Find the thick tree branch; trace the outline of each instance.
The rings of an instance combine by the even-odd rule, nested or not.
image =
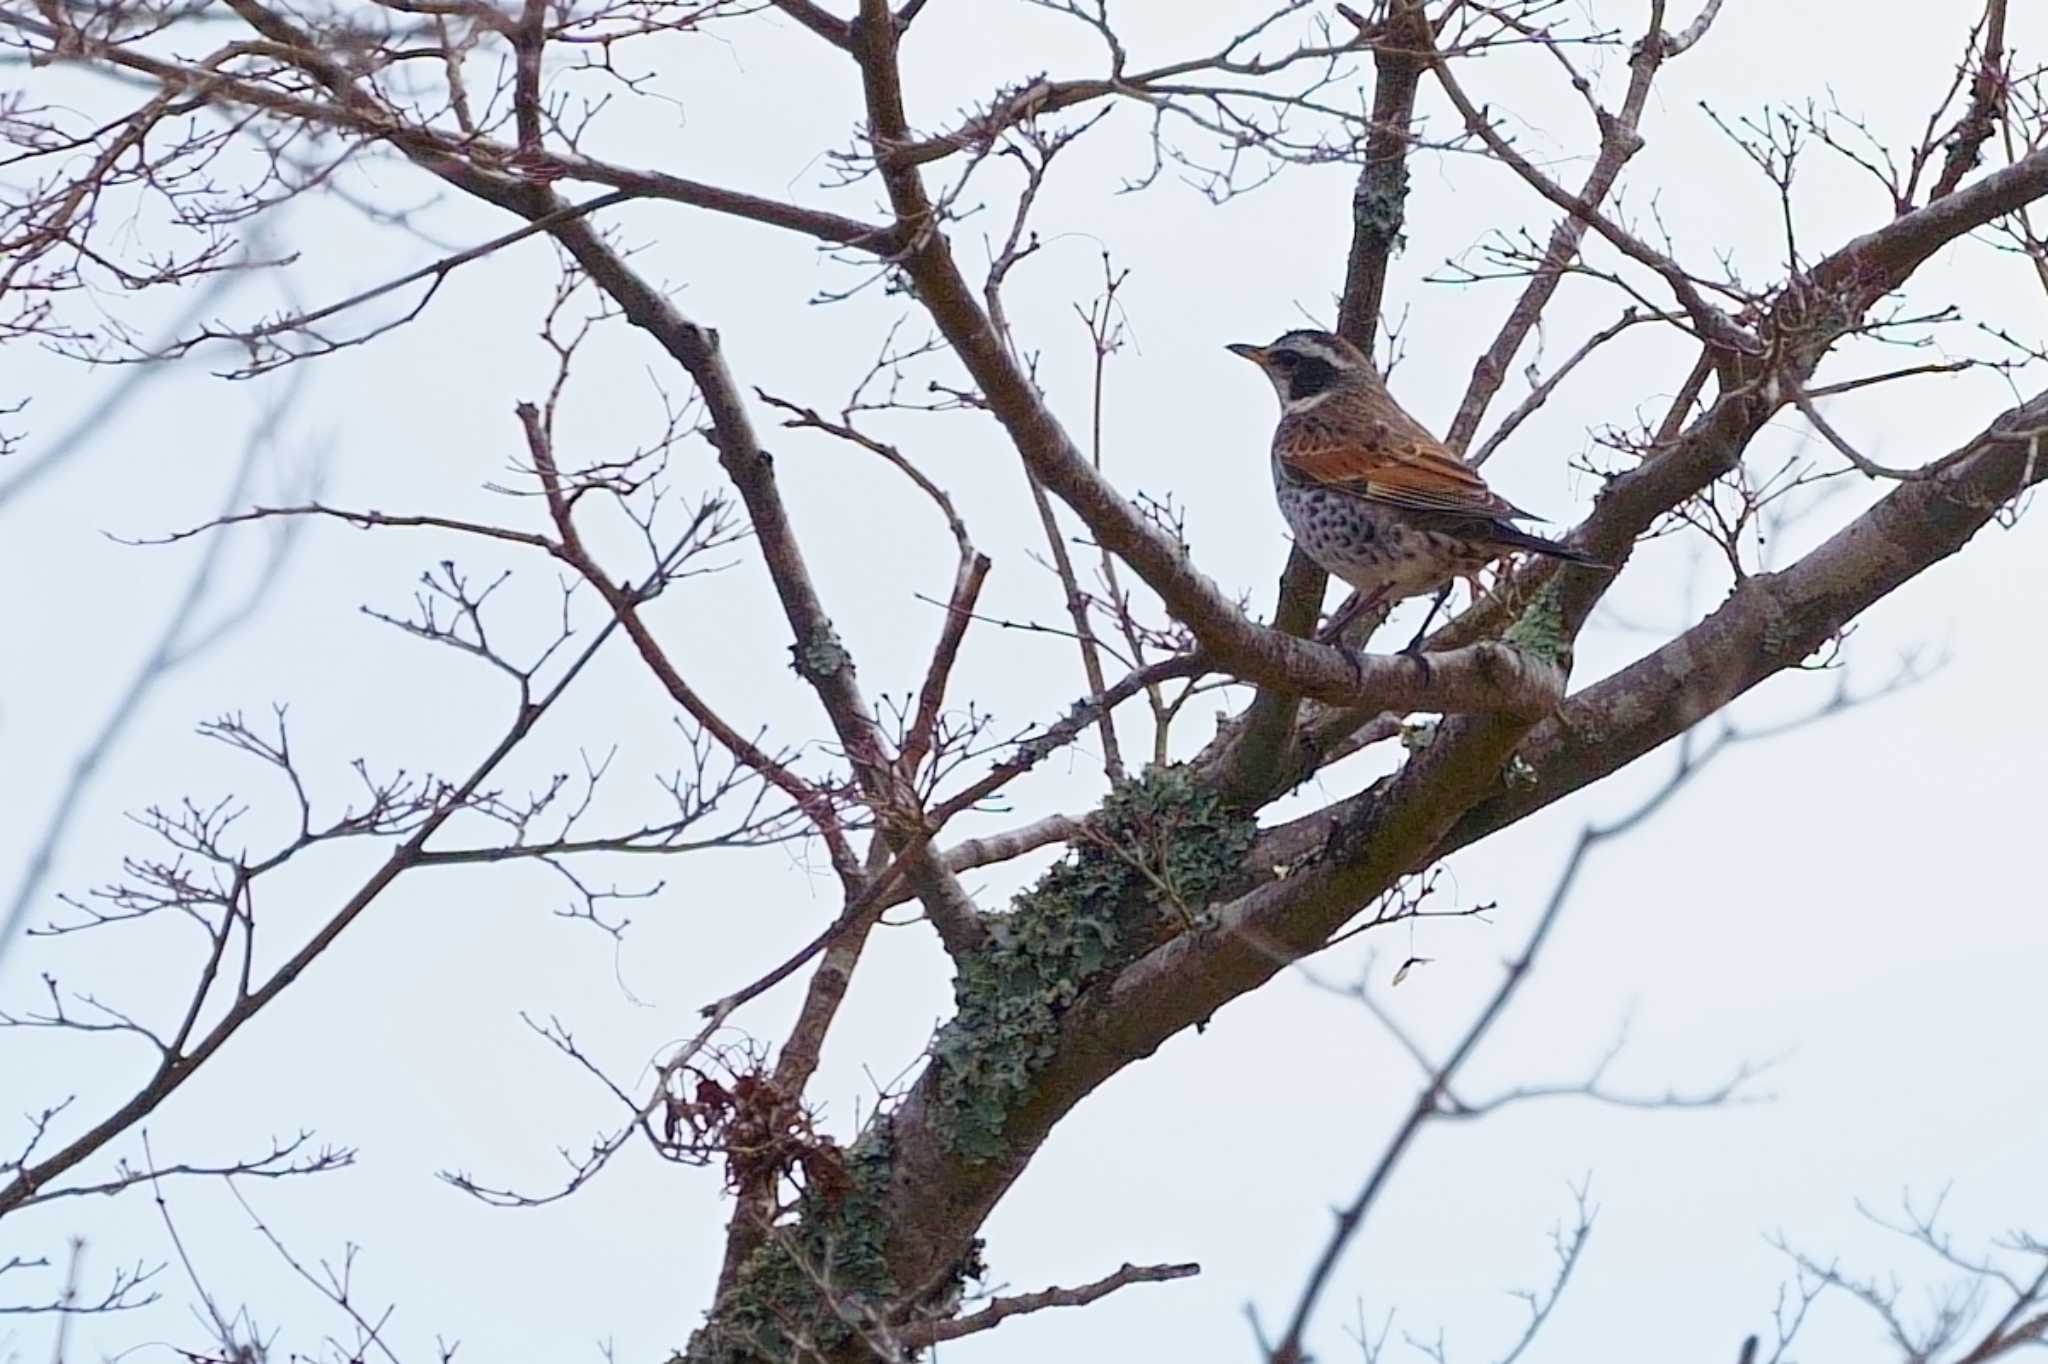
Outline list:
[[[1363,163],[1354,191],[1352,205],[1353,232],[1335,330],[1371,356],[1376,348],[1389,265],[1403,228],[1409,180],[1406,166],[1418,86],[1427,64],[1421,54],[1430,44],[1429,20],[1421,0],[1393,0],[1387,20],[1373,32],[1375,78],[1371,122],[1367,131]]]
[[[1537,728],[1520,756],[1533,770],[1534,781],[1491,798],[1458,823],[1441,851],[1464,846],[1626,765],[1773,675],[1796,666],[1861,613],[1916,575],[1955,553],[2017,496],[2048,475],[2048,393],[2010,410],[1947,459],[1939,476],[1903,484],[1812,552],[1782,572],[1751,575],[1715,613],[1669,644],[1570,699],[1556,717]]]
[[[1843,245],[1780,290],[1759,332],[1769,342],[1765,354],[1722,355],[1722,391],[1710,407],[1638,465],[1609,480],[1588,517],[1569,539],[1611,563],[1624,563],[1637,539],[1666,514],[1735,468],[1759,430],[1793,399],[1786,374],[1802,382],[1831,346],[1858,323],[1872,304],[1899,287],[1942,247],[2048,193],[2048,147],[1927,206],[1901,216]],[[1613,580],[1611,575],[1563,574],[1558,595],[1568,631],[1575,636]],[[1515,591],[1523,600],[1558,572],[1552,564],[1538,562],[1522,571]],[[1484,624],[1485,610],[1454,622],[1446,633],[1455,639]]]
[[[759,446],[738,389],[726,367],[716,333],[689,322],[635,273],[580,220],[556,229],[557,237],[634,324],[646,330],[691,374],[712,417],[712,434],[722,463],[745,502],[771,578],[795,639],[791,650],[798,673],[813,687],[839,738],[864,796],[876,813],[882,845],[899,850],[905,876],[951,947],[966,951],[975,939],[973,903],[930,846],[931,829],[888,749],[855,678],[854,663],[823,609],[775,484],[770,460]],[[801,1095],[817,1064],[826,1033],[837,1015],[868,934],[881,917],[885,896],[862,891],[849,895],[848,908],[828,937],[773,1075],[778,1092]],[[767,1232],[757,1209],[765,1190],[743,1190],[729,1229],[723,1283],[727,1285]]]
[[[1517,755],[1527,727],[1503,716],[1452,721],[1392,779],[1263,838],[1254,861],[1288,869],[1220,910],[1216,930],[1178,935],[1078,1001],[1062,1020],[1060,1048],[1009,1121],[1010,1155],[982,1163],[959,1158],[939,1136],[925,1078],[895,1115],[899,1252],[910,1264],[934,1264],[957,1252],[958,1229],[977,1225],[1059,1118],[1109,1076],[1321,944],[1357,910],[1394,881],[1639,756],[1769,675],[1795,665],[1850,618],[1926,565],[1957,549],[2020,489],[2048,471],[2041,449],[2048,426],[2048,394],[2007,415],[1980,439],[1978,453],[1954,463],[1941,478],[1904,485],[1864,517],[1784,574],[1755,576],[1720,612],[1678,642],[1573,701]],[[1512,755],[1534,768],[1533,783],[1509,785],[1500,774]]]
[[[811,0],[773,0],[775,8],[786,14],[810,31],[837,47],[847,50],[851,45],[851,26],[847,21],[832,14]]]
[[[1612,578],[1532,563],[1434,639],[1427,660],[1348,657],[1310,640],[1328,581],[1299,553],[1290,558],[1269,628],[1255,622],[1116,488],[1062,425],[990,288],[971,285],[946,231],[964,210],[959,184],[927,187],[921,168],[960,150],[964,178],[998,145],[1044,148],[1034,118],[1092,100],[1144,100],[1177,117],[1203,97],[1217,100],[1229,153],[1290,159],[1286,136],[1225,106],[1236,92],[1161,85],[1177,68],[1130,75],[1106,3],[1050,1],[1106,40],[1110,79],[1030,83],[947,135],[913,134],[898,62],[902,34],[923,0],[758,0],[853,57],[863,84],[868,155],[834,163],[880,175],[888,221],[872,223],[583,156],[558,77],[605,38],[547,26],[575,16],[534,0],[501,11],[475,0],[381,0],[400,14],[454,19],[503,66],[479,123],[448,27],[392,21],[424,44],[349,46],[349,23],[250,0],[222,0],[247,32],[205,59],[170,60],[152,34],[113,43],[126,18],[79,28],[61,5],[4,17],[24,56],[80,62],[145,88],[148,104],[72,141],[62,129],[26,152],[113,173],[175,116],[221,114],[235,156],[281,133],[348,150],[388,148],[525,225],[408,277],[419,284],[540,231],[561,243],[609,302],[695,380],[722,469],[745,502],[805,680],[852,769],[859,807],[838,782],[810,782],[709,716],[713,737],[816,817],[842,884],[840,913],[782,963],[710,1007],[704,1032],[666,1060],[646,1104],[615,1089],[637,1116],[596,1163],[641,1132],[668,1155],[651,1116],[677,1101],[670,1084],[739,1006],[808,968],[807,989],[763,1088],[800,1106],[872,929],[886,907],[915,896],[956,964],[959,1014],[939,1037],[930,1069],[844,1148],[802,1121],[805,1162],[765,1160],[743,1175],[708,1335],[728,1361],[748,1357],[750,1322],[846,1330],[814,1351],[833,1362],[963,1337],[1030,1310],[1089,1302],[1125,1284],[1181,1276],[1190,1266],[1127,1267],[1095,1283],[1001,1299],[952,1321],[977,1229],[1057,1124],[1098,1085],[1294,962],[1374,923],[1402,879],[1638,757],[1768,677],[1799,666],[1872,603],[1960,546],[2043,476],[2048,393],[2016,408],[1960,452],[1908,472],[1870,464],[1824,421],[1806,384],[1831,346],[1884,325],[1874,308],[1939,249],[2048,193],[2048,148],[1979,177],[1983,147],[2006,117],[2002,0],[1985,0],[1970,100],[1926,207],[1910,210],[1761,294],[1692,273],[1611,210],[1660,65],[1699,42],[1721,5],[1712,0],[1674,37],[1656,0],[1615,113],[1599,106],[1552,34],[1517,17],[1543,7],[1381,0],[1355,41],[1233,56],[1299,7],[1292,0],[1199,67],[1252,83],[1297,61],[1371,50],[1377,78],[1361,157],[1357,110],[1282,93],[1275,104],[1338,129],[1316,151],[1360,161],[1338,328],[1369,347],[1385,310],[1389,261],[1402,229],[1418,81],[1432,71],[1459,112],[1453,142],[1506,165],[1563,214],[1471,380],[1449,435],[1461,450],[1480,433],[1509,369],[1595,234],[1622,254],[1628,279],[1664,278],[1685,311],[1648,314],[1698,331],[1702,356],[1667,417],[1605,489],[1572,543],[1618,563],[1663,519],[1719,492],[1771,418],[1795,406],[1858,468],[1911,479],[1790,569],[1749,575],[1706,620],[1617,675],[1565,698],[1573,639]],[[716,332],[680,312],[586,216],[629,197],[664,198],[867,252],[917,298],[970,378],[938,405],[987,409],[1032,481],[1079,516],[1111,575],[1128,563],[1196,642],[1164,660],[1132,624],[1133,672],[1117,680],[1085,649],[1089,696],[981,773],[964,776],[947,696],[987,571],[945,496],[878,442],[946,511],[961,557],[902,737],[881,727],[825,607],[825,563],[807,556]],[[1199,682],[1219,671],[1259,688],[1248,708],[1193,765],[1125,780],[1112,742],[1104,807],[939,847],[946,825],[1094,728],[1113,740],[1112,709],[1171,678]],[[1497,30],[1550,50],[1592,106],[1601,141],[1590,171],[1569,189],[1517,150],[1501,120],[1461,89],[1465,35]],[[217,958],[157,1073],[131,1104],[48,1161],[18,1160],[0,1210],[56,1194],[64,1171],[146,1116],[380,891],[368,883],[278,976],[211,992]],[[618,583],[581,541],[540,413],[522,411],[556,530],[541,536],[425,517],[357,517],[489,535],[562,558],[602,593],[612,616],[677,705],[702,710],[640,611],[659,583]],[[1407,755],[1371,788],[1255,838],[1255,812],[1335,756],[1399,732]],[[978,912],[958,873],[1065,840],[1077,851],[1003,917]],[[1180,819],[1206,828],[1199,894],[1133,850],[1156,830],[1166,853]],[[1085,604],[1050,501],[1038,499],[1072,614],[1088,644]],[[1574,352],[1472,457],[1476,464],[1618,325]],[[390,832],[399,871],[498,850],[424,850],[410,825]],[[77,248],[64,171],[37,250]],[[245,336],[304,330],[406,280]],[[1444,1071],[1416,1111],[1460,1112]],[[1023,255],[1029,192],[994,276]],[[874,817],[874,843],[856,851],[844,810]],[[564,179],[611,189],[579,207],[555,192]],[[518,723],[529,728],[554,696],[522,692]],[[1068,958],[1067,921],[1107,925]],[[211,199],[202,223],[226,240],[235,221]],[[566,837],[516,845],[522,855],[582,848]],[[273,179],[292,194],[313,185],[296,165]],[[1434,728],[1400,724],[1411,709],[1445,714]],[[501,749],[452,798],[466,801]]]
[[[1082,996],[1061,1018],[1059,1047],[1006,1122],[1004,1155],[987,1161],[962,1155],[948,1141],[931,1070],[915,1085],[895,1114],[890,1206],[897,1211],[890,1258],[917,1273],[950,1262],[1004,1191],[1020,1175],[1056,1122],[1109,1077],[1318,947],[1362,906],[1424,859],[1461,812],[1499,782],[1501,768],[1530,722],[1496,715],[1448,722],[1437,741],[1344,818],[1326,823],[1326,858],[1308,858],[1288,876],[1218,910],[1216,927],[1177,935]]]
[[[2043,149],[1932,204],[1904,215],[1845,244],[1781,290],[1762,331],[1773,343],[1776,361],[1801,379],[1877,300],[1899,287],[1940,248],[2048,193],[2048,149]],[[1662,514],[1732,467],[1760,426],[1792,399],[1785,385],[1763,365],[1744,363],[1737,382],[1670,447],[1606,485],[1593,514],[1580,530],[1580,542],[1597,552],[1619,555]]]
[[[1374,36],[1375,81],[1372,120],[1367,133],[1365,156],[1351,201],[1352,232],[1336,330],[1371,356],[1376,348],[1388,274],[1404,221],[1409,180],[1407,166],[1416,95],[1425,65],[1418,52],[1427,39],[1428,20],[1422,4],[1399,0],[1381,30],[1359,29]],[[1199,761],[1207,780],[1231,802],[1252,809],[1288,785],[1301,764],[1296,727],[1302,696],[1289,687],[1264,686]],[[1297,547],[1291,550],[1278,587],[1272,628],[1283,634],[1306,637],[1314,631],[1327,590],[1327,573]]]
[[[1515,757],[1525,766],[1522,780],[1487,797],[1454,825],[1433,855],[1445,857],[1636,761],[1772,676],[1798,666],[1860,614],[1912,577],[1956,552],[2019,494],[2048,477],[2048,393],[2004,413],[1975,439],[1942,460],[1941,476],[1903,484],[1828,541],[1782,572],[1750,575],[1710,617],[1630,666],[1570,697],[1553,717],[1534,728]],[[1266,832],[1251,860],[1261,866],[1288,866],[1324,847],[1330,826],[1376,804],[1379,794],[1372,790]]]
[[[1373,656],[1358,662],[1339,651],[1256,625],[1189,561],[1185,549],[1140,516],[1080,451],[1019,365],[956,263],[916,168],[884,165],[883,178],[903,232],[911,241],[900,259],[920,299],[980,389],[981,395],[1036,478],[1082,516],[1100,545],[1128,562],[1195,636],[1214,666],[1246,681],[1337,704],[1457,713],[1540,710],[1550,703],[1556,680],[1546,669],[1486,648],[1432,657],[1427,671],[1406,659]],[[903,135],[906,128],[893,31],[879,16],[886,7],[867,0],[855,36],[868,98],[871,139],[882,145]]]
[[[648,332],[694,378],[712,419],[712,433],[722,461],[746,505],[772,581],[796,640],[791,649],[797,670],[813,688],[832,723],[862,789],[893,846],[915,847],[909,872],[911,883],[925,890],[939,906],[931,915],[958,941],[967,931],[971,902],[930,849],[915,795],[898,769],[856,681],[853,662],[822,607],[775,484],[770,459],[760,448],[739,390],[725,366],[716,333],[690,322],[622,260],[580,219],[553,228],[555,235],[633,324]],[[552,194],[530,192],[519,208],[544,214]],[[819,1007],[827,1019],[836,1008],[837,997]],[[882,911],[878,903],[869,915],[869,927]],[[866,931],[849,932],[848,941]]]

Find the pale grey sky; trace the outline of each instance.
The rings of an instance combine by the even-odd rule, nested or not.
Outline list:
[[[1949,665],[1905,694],[1725,758],[1645,828],[1595,861],[1539,972],[1473,1066],[1470,1088],[1578,1077],[1629,1017],[1617,1085],[1700,1088],[1771,1055],[1773,1103],[1705,1113],[1637,1113],[1557,1100],[1429,1134],[1340,1268],[1315,1344],[1340,1360],[1354,1301],[1470,1361],[1498,1358],[1551,1270],[1546,1234],[1588,1176],[1600,1215],[1576,1278],[1529,1359],[1730,1359],[1792,1271],[1766,1234],[1910,1286],[1947,1282],[1942,1266],[1857,1217],[1947,1187],[1959,1245],[2022,1226],[2048,1233],[2048,1075],[2037,1055],[2048,926],[2029,856],[2040,836],[2040,527],[2029,517],[1911,583],[1864,618],[1847,651],[1853,678],[1876,684],[1908,648],[1948,652]],[[725,1209],[716,1171],[672,1169],[635,1148],[571,1201],[536,1211],[493,1211],[433,1178],[444,1167],[539,1190],[613,1113],[605,1094],[519,1023],[553,1014],[622,1077],[696,1026],[696,1009],[810,938],[836,906],[829,875],[782,850],[710,853],[666,865],[622,944],[555,916],[560,884],[536,869],[451,869],[408,876],[147,1126],[159,1160],[220,1161],[304,1128],[361,1152],[354,1169],[245,1191],[308,1260],[359,1242],[358,1291],[397,1304],[392,1338],[420,1359],[439,1333],[471,1359],[656,1359],[683,1342],[709,1298]],[[1413,1094],[1413,1067],[1360,1007],[1287,975],[1118,1077],[1065,1122],[985,1228],[995,1280],[1019,1289],[1094,1278],[1124,1261],[1200,1260],[1202,1276],[1031,1319],[940,1351],[940,1359],[1254,1358],[1244,1307],[1282,1316],[1323,1237]],[[1055,171],[1009,305],[1059,412],[1082,423],[1089,351],[1070,304],[1091,296],[1103,248],[1123,267],[1132,346],[1112,367],[1107,466],[1122,488],[1175,496],[1204,570],[1263,608],[1287,549],[1265,470],[1271,394],[1223,345],[1328,316],[1342,275],[1351,169],[1304,169],[1218,209],[1176,182],[1115,196],[1148,162],[1140,111],[1122,108]],[[252,843],[281,827],[279,783],[192,734],[195,721],[289,703],[294,745],[333,799],[349,787],[348,760],[448,771],[474,758],[510,704],[500,679],[364,618],[357,605],[403,610],[418,572],[451,553],[479,574],[510,566],[505,628],[540,635],[557,598],[551,565],[436,538],[310,527],[255,624],[162,686],[93,785],[59,853],[46,893],[100,884],[147,843],[122,813],[184,796],[246,798]],[[228,385],[201,358],[118,413],[81,456],[4,511],[0,867],[20,868],[70,762],[113,704],[201,547],[120,544],[207,518],[282,377]],[[532,240],[453,276],[420,322],[310,367],[259,476],[264,499],[298,487],[315,461],[333,504],[531,517],[481,489],[520,455],[513,402],[543,396],[553,360],[534,335],[555,276],[549,246]],[[1731,3],[1707,41],[1661,80],[1625,206],[1659,213],[1688,260],[1730,252],[1753,282],[1777,277],[1782,240],[1771,189],[1699,112],[1831,97],[1900,143],[1916,137],[1977,6],[1814,0],[1799,6]],[[815,195],[823,151],[847,143],[859,92],[842,58],[770,16],[661,49],[656,100],[608,116],[606,156],[868,214],[872,187]],[[690,315],[719,327],[741,383],[835,406],[906,302],[877,288],[823,309],[806,298],[857,279],[792,236],[664,205],[613,216]],[[909,486],[833,443],[771,431],[782,484],[826,599],[872,693],[914,687],[954,550]],[[1425,1040],[1454,1037],[1539,909],[1579,824],[1624,810],[1666,770],[1663,754],[1451,860],[1443,894],[1498,913],[1369,935],[1316,965],[1349,980],[1368,951],[1437,958],[1389,998]],[[1445,288],[1423,278],[1490,228],[1551,222],[1532,196],[1474,158],[1420,156],[1388,308],[1407,317],[1395,392],[1441,429],[1512,287]],[[738,720],[792,744],[822,732],[759,565],[745,544],[654,613],[692,679]],[[877,936],[811,1090],[843,1137],[949,1012],[948,969],[927,928]],[[949,490],[995,567],[984,610],[1053,620],[1060,610],[1018,464],[986,420],[956,414],[884,425]],[[1508,497],[1568,525],[1593,491],[1569,466],[1597,425],[1660,409],[1692,352],[1647,332],[1576,377],[1487,467]],[[937,0],[907,47],[914,121],[929,124],[1024,73],[1095,70],[1075,27],[1016,6]],[[678,750],[665,697],[618,648],[513,766],[525,782],[620,747],[600,809],[637,820]],[[223,1190],[198,1181],[172,1190],[180,1233],[213,1287],[307,1350],[341,1324],[278,1261]],[[6,958],[0,1000],[33,1001],[41,972],[144,1013],[173,999],[193,942],[164,925],[32,942]],[[679,377],[647,342],[616,325],[593,339],[565,406],[563,442],[589,458],[650,440]],[[1879,458],[1910,463],[1949,450],[2012,400],[2003,380],[1971,374],[1882,388],[1834,417]],[[114,1041],[0,1032],[0,1121],[78,1090],[77,1115],[95,1119],[149,1058]],[[298,297],[324,303],[429,259],[431,248],[338,204],[304,204],[280,229],[305,255]],[[956,687],[1015,727],[1055,716],[1083,686],[1065,641],[989,630],[971,633]],[[87,1276],[172,1252],[146,1193],[10,1217],[0,1259],[90,1238]],[[1974,243],[1924,273],[1910,298],[2039,334],[2043,301],[2023,262]],[[1486,62],[1484,97],[1523,116],[1528,147],[1577,166],[1589,144],[1583,110],[1534,57]],[[1712,608],[1725,582],[1678,539],[1641,553],[1614,599],[1629,621],[1670,627]],[[28,391],[37,441],[93,410],[118,376],[15,346],[0,395]],[[1802,241],[1817,254],[1886,217],[1875,187],[1816,155],[1799,201]],[[76,1358],[201,1341],[175,1264],[153,1309],[78,1325]],[[1015,786],[1015,810],[959,832],[1087,805],[1102,785],[1086,747]],[[1131,5],[1145,56],[1195,49],[1250,5]],[[1812,1321],[1801,1358],[1884,1357],[1875,1319],[1837,1300]],[[345,851],[302,868],[276,914],[311,924],[362,862]],[[1835,678],[1795,673],[1742,702],[1737,717],[1778,718],[1818,705]],[[1581,648],[1580,686],[1655,642],[1606,621]],[[351,188],[401,206],[433,197],[420,174],[382,161]],[[446,201],[421,220],[452,244],[505,230],[484,209]],[[1335,767],[1279,814],[1359,789],[1388,759]],[[1553,323],[1599,326],[1620,301],[1575,281]],[[754,1037],[777,1038],[798,996],[786,985],[739,1018]],[[1780,562],[1873,495],[1857,487],[1789,534]],[[1044,855],[968,881],[988,907],[1045,864]],[[8,1322],[0,1354],[46,1357],[49,1324]],[[721,485],[708,449],[677,452],[679,489]],[[263,534],[244,530],[223,567],[230,585],[263,563]],[[2048,41],[2043,16],[2015,6],[2012,41],[2025,57]],[[37,72],[64,99],[92,97],[83,75]],[[229,316],[280,306],[252,282]],[[1596,3],[1597,16],[1632,31],[1639,7]],[[1191,751],[1216,707],[1197,704],[1181,738]],[[1795,448],[1790,421],[1757,454]]]

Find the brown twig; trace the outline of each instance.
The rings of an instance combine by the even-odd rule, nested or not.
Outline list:
[[[1481,466],[1520,425],[1542,407],[1563,380],[1598,349],[1625,331],[1641,323],[1661,319],[1630,308],[1614,323],[1594,333],[1548,375],[1533,385],[1529,394],[1505,417],[1497,428],[1465,458],[1474,467]]]
[[[1496,335],[1477,363],[1445,438],[1451,449],[1463,451],[1476,433],[1487,408],[1506,378],[1513,358],[1542,317],[1563,278],[1564,267],[1576,257],[1591,221],[1587,216],[1573,210],[1557,222],[1544,249],[1541,267],[1531,276]],[[1575,201],[1599,213],[1630,159],[1645,145],[1638,129],[1656,77],[1665,61],[1693,46],[1706,32],[1719,8],[1719,0],[1711,0],[1680,41],[1662,30],[1663,3],[1653,5],[1648,31],[1630,54],[1630,79],[1617,114],[1610,114],[1595,102],[1593,110],[1600,134],[1600,149]],[[1513,418],[1469,459],[1475,465],[1482,463],[1512,424]]]
[[[1114,1272],[1088,1284],[1071,1287],[1051,1287],[1037,1292],[996,1298],[987,1305],[967,1315],[946,1321],[912,1324],[899,1331],[901,1342],[916,1349],[990,1330],[1010,1318],[1051,1308],[1086,1306],[1131,1284],[1167,1282],[1197,1275],[1201,1270],[1200,1264],[1186,1263],[1139,1266],[1126,1263]]]
[[[1709,303],[1697,279],[1675,260],[1619,226],[1594,203],[1560,186],[1514,147],[1464,89],[1443,53],[1431,43],[1428,48],[1429,64],[1441,88],[1457,110],[1468,132],[1481,139],[1493,156],[1514,171],[1533,190],[1567,213],[1571,220],[1586,225],[1623,255],[1662,278],[1701,339],[1718,347],[1746,350],[1750,343],[1721,310]],[[1653,0],[1654,12],[1661,17],[1662,0]],[[1662,43],[1661,31],[1654,32],[1653,42]]]
[[[1988,0],[1979,27],[1978,60],[1971,84],[1970,102],[1963,115],[1945,139],[1945,157],[1942,169],[1927,195],[1930,203],[1955,191],[1964,176],[1978,165],[1983,147],[1995,130],[2005,108],[2006,78],[2004,48],[2007,0]]]
[[[553,707],[608,640],[616,622],[601,627],[551,686],[535,695],[525,695],[506,730],[461,780],[448,784],[405,837],[298,949],[288,954],[268,976],[259,981],[248,979],[246,948],[243,975],[227,1008],[203,1029],[198,1027],[200,1011],[210,997],[228,940],[227,925],[216,934],[213,952],[193,991],[183,1020],[151,1075],[102,1119],[46,1158],[19,1166],[12,1180],[0,1188],[0,1217],[37,1196],[46,1186],[155,1112],[243,1027],[260,1014],[330,947],[398,878],[413,867],[429,841],[456,813],[468,807],[483,785]]]
[[[568,489],[558,468],[539,407],[523,401],[515,410],[525,435],[529,459],[540,480],[558,538],[555,552],[599,593],[655,678],[675,702],[738,760],[786,793],[818,830],[843,881],[850,885],[858,879],[858,862],[832,797],[746,738],[709,705],[683,677],[641,615],[636,594],[630,586],[614,580],[591,555],[576,524]]]

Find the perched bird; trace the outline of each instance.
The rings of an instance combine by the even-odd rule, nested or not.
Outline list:
[[[1270,452],[1278,505],[1301,550],[1359,594],[1325,633],[1331,633],[1364,608],[1435,592],[1439,607],[1454,578],[1470,576],[1507,552],[1519,550],[1577,563],[1608,567],[1584,552],[1512,526],[1513,519],[1535,519],[1492,491],[1481,477],[1399,406],[1366,356],[1351,342],[1328,332],[1296,329],[1265,346],[1234,344],[1227,349],[1259,365],[1275,387],[1283,407]],[[1429,621],[1408,648],[1418,648]]]

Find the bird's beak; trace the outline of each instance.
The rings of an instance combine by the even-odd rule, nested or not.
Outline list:
[[[1262,346],[1245,343],[1230,343],[1225,348],[1230,352],[1264,367],[1266,351]]]

